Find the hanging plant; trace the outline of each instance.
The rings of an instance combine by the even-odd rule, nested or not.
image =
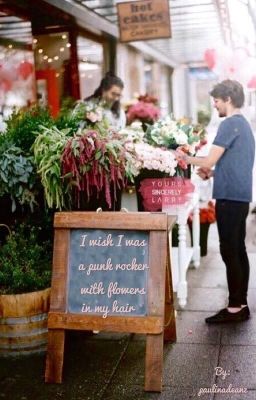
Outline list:
[[[114,198],[116,201],[116,193],[117,189],[122,189],[125,185],[125,166],[126,162],[125,153],[123,146],[117,135],[113,135],[110,137],[102,137],[96,130],[85,130],[78,132],[76,136],[68,141],[65,147],[62,157],[62,173],[64,178],[68,183],[69,187],[74,189],[77,206],[80,207],[80,194],[84,196],[86,201],[89,201],[96,188],[97,196],[103,191],[109,208],[111,208],[111,188],[113,188],[114,194]]]

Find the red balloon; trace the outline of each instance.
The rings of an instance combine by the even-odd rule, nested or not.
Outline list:
[[[26,80],[30,74],[32,74],[33,71],[33,67],[32,63],[28,62],[29,61],[24,61],[18,66],[17,70],[18,74],[22,79]]]
[[[214,49],[207,49],[204,54],[204,59],[209,69],[213,69],[216,63],[216,50]]]
[[[7,92],[11,89],[12,85],[12,82],[10,80],[6,79],[2,79],[0,83],[0,90],[5,91],[3,92]]]
[[[247,87],[251,89],[256,89],[256,75],[252,76],[250,80],[247,84]]]

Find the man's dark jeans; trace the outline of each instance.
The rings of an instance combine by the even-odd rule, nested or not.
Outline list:
[[[229,307],[238,307],[247,304],[247,296],[249,276],[249,263],[245,245],[246,225],[246,220],[249,209],[249,204],[250,203],[226,200],[216,200],[216,214],[217,224],[220,242],[220,252],[223,260],[226,266],[227,277],[229,293]]]

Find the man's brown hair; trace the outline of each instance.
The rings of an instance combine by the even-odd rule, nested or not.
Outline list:
[[[229,96],[234,107],[240,108],[243,106],[245,98],[244,93],[243,87],[238,81],[232,80],[225,80],[220,83],[216,84],[210,94],[213,98],[219,98],[223,100],[223,101],[227,101]]]

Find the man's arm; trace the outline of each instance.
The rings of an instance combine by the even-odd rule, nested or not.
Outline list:
[[[183,151],[177,150],[176,151],[176,155],[177,159],[181,159],[185,161],[187,164],[191,164],[202,168],[211,169],[217,162],[223,154],[225,152],[225,148],[220,146],[215,145],[211,145],[213,146],[211,147],[208,155],[204,157],[195,157],[189,156],[185,153]]]

